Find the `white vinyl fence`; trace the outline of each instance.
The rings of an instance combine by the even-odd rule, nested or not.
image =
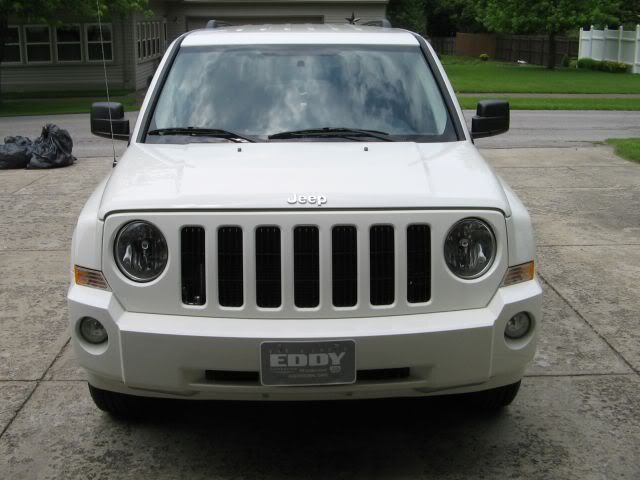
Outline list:
[[[611,30],[607,28],[603,30],[594,30],[593,25],[589,31],[585,31],[581,28],[580,33],[578,58],[590,58],[596,60],[616,61],[626,63],[632,66],[632,73],[640,73],[640,25],[638,25],[635,31],[624,31],[622,26],[616,30]]]

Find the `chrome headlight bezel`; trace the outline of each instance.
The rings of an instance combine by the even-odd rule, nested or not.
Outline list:
[[[164,235],[158,227],[152,223],[144,220],[132,220],[121,226],[116,235],[113,246],[113,256],[119,271],[127,278],[137,283],[148,283],[153,281],[160,277],[166,269],[169,258],[168,246]],[[118,252],[123,236],[129,232],[133,228],[141,227],[149,229],[158,237],[155,240],[160,248],[164,249],[164,255],[161,255],[160,263],[161,267],[154,271],[152,275],[144,276],[138,275],[130,271],[123,263]]]
[[[497,257],[497,250],[498,248],[496,236],[491,226],[487,221],[474,217],[467,217],[458,221],[448,230],[444,240],[443,249],[443,253],[445,262],[450,271],[457,277],[463,280],[473,280],[484,276],[492,267]],[[453,232],[467,223],[475,223],[485,230],[485,232],[490,240],[491,246],[491,256],[482,269],[470,275],[466,275],[457,270],[450,262],[448,252],[450,238]]]

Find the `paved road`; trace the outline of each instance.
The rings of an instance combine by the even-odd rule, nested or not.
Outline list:
[[[482,148],[551,147],[588,146],[593,142],[616,137],[640,137],[640,112],[574,111],[512,111],[511,131],[504,135],[478,140],[477,145]],[[49,122],[54,122],[70,131],[74,139],[76,155],[84,157],[107,156],[111,155],[110,143],[89,134],[88,115],[60,115],[47,117],[28,117],[0,118],[0,138],[20,131],[24,135],[34,137],[38,135],[42,125]],[[126,142],[116,142],[116,149],[119,154],[126,148]],[[465,110],[465,116],[469,119],[475,112]],[[133,112],[130,116],[133,125],[137,114]]]
[[[511,129],[507,134],[478,140],[477,143],[480,148],[553,147],[588,146],[593,142],[606,140],[607,138],[640,137],[640,112],[636,111],[627,112],[621,111],[513,111],[511,117]],[[465,116],[469,119],[475,112],[465,110]]]

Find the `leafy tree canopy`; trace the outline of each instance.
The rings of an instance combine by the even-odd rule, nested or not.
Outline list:
[[[433,37],[448,36],[454,36],[457,31],[469,32],[484,31],[484,27],[476,20],[473,3],[468,0],[390,0],[387,9],[387,14],[395,27],[404,28]]]
[[[621,5],[621,0],[472,0],[478,20],[489,30],[494,32],[523,34],[536,33],[559,34],[578,27],[593,24],[605,25],[617,23]]]
[[[391,21],[394,27],[402,28],[422,34],[426,34],[426,16],[425,5],[428,0],[390,0],[387,7],[387,15]]]
[[[473,2],[478,20],[491,32],[523,34],[530,33],[545,33],[549,36],[548,49],[549,47],[547,68],[554,69],[556,60],[556,47],[555,36],[585,25],[596,24],[614,24],[618,22],[622,0],[469,0]]]
[[[620,23],[624,25],[625,29],[634,29],[638,23],[640,25],[640,0],[628,0],[621,3]]]

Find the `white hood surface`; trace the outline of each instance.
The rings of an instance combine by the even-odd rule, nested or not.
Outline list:
[[[102,198],[99,215],[103,220],[110,212],[164,210],[295,209],[470,208],[498,209],[510,216],[509,204],[499,180],[471,143],[465,142],[422,144],[398,142],[297,142],[263,143],[197,143],[184,145],[166,144],[134,144],[129,147],[110,177]],[[325,205],[305,204],[291,205],[286,201],[294,195],[323,195],[326,199]]]

